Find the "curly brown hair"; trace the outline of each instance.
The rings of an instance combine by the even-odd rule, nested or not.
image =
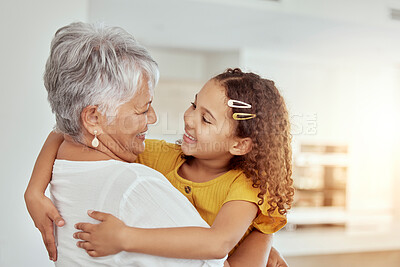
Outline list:
[[[275,85],[273,81],[261,78],[259,75],[252,73],[244,73],[239,68],[225,70],[227,71],[212,78],[226,89],[226,96],[230,99],[239,100],[252,105],[250,109],[236,108],[232,108],[232,113],[249,113],[256,114],[256,118],[245,120],[237,120],[236,136],[243,138],[250,137],[253,143],[252,151],[242,156],[234,156],[230,162],[230,169],[241,169],[247,177],[251,177],[253,183],[253,187],[261,189],[258,196],[260,198],[259,205],[264,204],[264,195],[268,192],[268,203],[270,207],[267,211],[270,215],[277,209],[280,214],[285,215],[293,202],[294,192],[292,174],[292,155],[290,125],[288,113],[285,102]]]

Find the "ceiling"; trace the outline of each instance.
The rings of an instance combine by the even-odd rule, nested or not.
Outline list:
[[[284,0],[277,1],[265,0],[150,0],[143,1],[136,0],[89,0],[89,18],[91,22],[103,21],[108,24],[121,26],[130,32],[145,46],[214,51],[237,50],[252,48],[274,51],[297,53],[317,53],[328,54],[333,50],[337,50],[346,55],[353,55],[359,53],[364,56],[366,52],[383,58],[396,57],[400,60],[400,21],[390,20],[390,7],[400,7],[400,1],[368,0]]]

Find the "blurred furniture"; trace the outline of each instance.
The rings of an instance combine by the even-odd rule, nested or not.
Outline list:
[[[293,163],[293,173],[294,185],[296,190],[293,210],[288,215],[288,230],[300,227],[329,225],[344,226],[346,223],[346,194],[348,174],[347,175],[348,163],[348,149],[347,145],[328,144],[316,144],[304,143],[300,145],[299,153],[295,153]]]

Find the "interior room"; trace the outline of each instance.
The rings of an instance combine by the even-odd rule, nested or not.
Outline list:
[[[0,266],[54,266],[49,260],[39,232],[26,211],[23,195],[40,148],[55,122],[49,106],[42,78],[51,40],[57,29],[74,21],[108,24],[124,28],[149,50],[160,67],[160,80],[155,90],[154,107],[158,116],[158,122],[150,128],[147,138],[162,139],[173,143],[182,138],[184,125],[183,115],[193,98],[207,80],[229,68],[239,67],[244,70],[254,72],[273,81],[287,102],[292,129],[293,173],[295,197],[292,209],[287,214],[288,224],[274,236],[274,245],[290,266],[300,267],[363,266],[400,266],[400,130],[400,1],[396,0],[212,0],[115,0],[25,1],[1,1],[1,69],[3,85],[0,108],[3,115],[3,129],[0,141],[3,148],[0,185],[0,200],[2,213],[0,243]]]

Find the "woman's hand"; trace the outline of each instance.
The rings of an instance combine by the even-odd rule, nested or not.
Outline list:
[[[77,246],[86,250],[89,255],[93,257],[98,257],[110,255],[120,252],[125,248],[123,247],[124,241],[124,230],[128,227],[123,222],[111,214],[94,211],[88,211],[89,216],[102,222],[98,224],[82,223],[76,223],[75,228],[83,231],[74,233],[74,238],[84,240],[77,242]]]
[[[270,252],[268,260],[267,267],[288,267],[288,266],[287,262],[286,262],[278,251],[273,247],[272,247]]]
[[[65,223],[58,211],[50,199],[43,194],[33,194],[28,191],[25,194],[25,200],[28,211],[36,226],[42,234],[42,238],[48,252],[49,259],[55,261],[57,260],[57,250],[55,242],[54,232],[54,228],[53,223],[58,227],[62,227]]]

